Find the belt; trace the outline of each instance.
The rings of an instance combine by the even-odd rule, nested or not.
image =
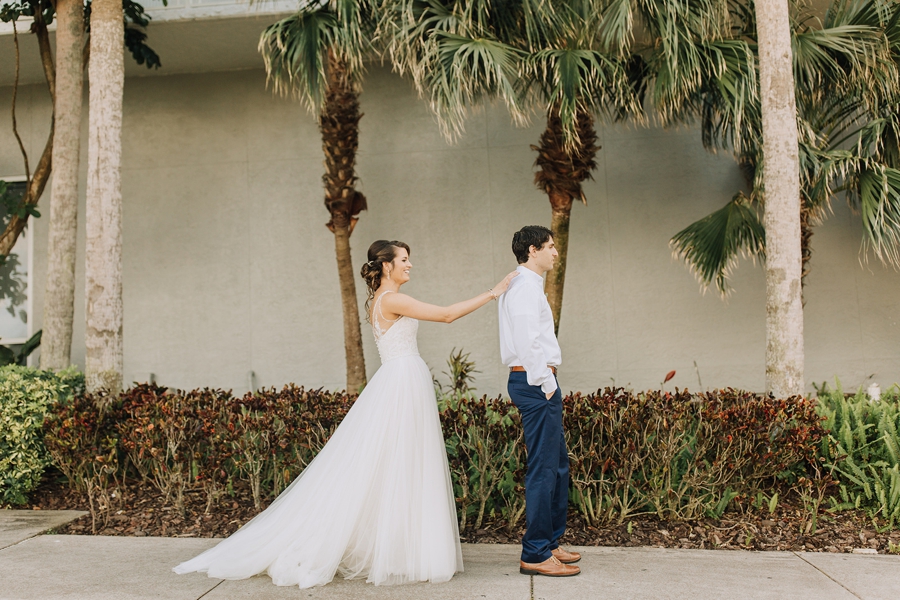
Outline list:
[[[522,366],[513,366],[509,368],[511,373],[512,372],[524,372],[527,370]],[[557,373],[557,367],[548,365],[549,369],[550,368],[554,375],[558,374]]]

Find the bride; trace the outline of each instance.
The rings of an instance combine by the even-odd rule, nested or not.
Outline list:
[[[398,291],[410,278],[409,246],[402,242],[379,240],[371,245],[361,273],[368,286],[367,309],[382,364],[324,448],[268,508],[216,546],[173,569],[176,573],[203,572],[220,579],[244,579],[266,571],[275,585],[305,588],[329,583],[337,573],[346,578],[364,577],[376,586],[417,581],[444,582],[463,569],[454,498],[431,375],[416,346],[418,319],[449,323],[480,308],[505,292],[516,272],[511,273],[493,288],[471,299],[445,307],[426,304]]]

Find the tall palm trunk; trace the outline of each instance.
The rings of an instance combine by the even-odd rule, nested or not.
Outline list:
[[[553,237],[559,255],[556,266],[547,273],[545,289],[550,306],[554,322],[554,331],[558,335],[563,298],[568,252],[570,219],[574,198],[563,192],[554,189],[548,193],[551,209],[551,229]]]
[[[351,81],[345,64],[330,53],[327,89],[320,121],[326,172],[323,178],[325,186],[325,205],[332,217],[327,226],[334,234],[342,303],[346,365],[347,389],[351,394],[359,390],[367,383],[355,282],[355,275],[352,263],[349,240],[360,212],[366,209],[366,198],[356,190],[355,160],[358,147],[358,126],[361,115],[359,111],[359,93]]]
[[[595,156],[600,147],[596,146],[597,136],[593,126],[593,117],[588,113],[580,112],[576,120],[577,139],[567,148],[557,105],[548,112],[546,129],[541,136],[539,146],[530,146],[539,154],[534,164],[540,169],[535,174],[535,184],[548,195],[551,207],[551,228],[556,248],[559,254],[555,268],[548,273],[545,288],[553,316],[555,333],[559,331],[568,253],[570,216],[574,200],[578,199],[587,204],[581,185],[585,180],[592,178],[591,171],[596,167]]]
[[[122,388],[123,356],[122,327],[123,320],[121,247],[122,241],[121,151],[122,105],[124,81],[124,40],[123,9],[121,0],[93,0],[91,19],[91,50],[89,62],[89,134],[86,224],[87,239],[86,252],[86,358],[85,381],[88,392],[103,388],[116,392]]]
[[[764,222],[766,233],[766,390],[779,398],[804,393],[804,359],[801,273],[802,269],[800,213],[800,197],[797,118],[792,61],[788,0],[755,0],[759,46],[759,58],[763,139],[765,201]]]
[[[51,192],[51,202],[47,281],[44,302],[41,368],[57,370],[67,367],[70,363],[74,310],[78,180],[83,83],[84,14],[82,0],[57,0],[57,31],[55,122],[52,157],[54,168],[54,179]]]

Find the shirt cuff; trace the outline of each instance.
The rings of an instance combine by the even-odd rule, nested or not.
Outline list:
[[[541,386],[542,391],[546,394],[554,393],[558,388],[555,376],[551,372],[550,376]]]

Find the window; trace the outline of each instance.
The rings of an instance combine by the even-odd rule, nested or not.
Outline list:
[[[9,256],[0,265],[0,344],[6,346],[24,344],[31,335],[30,315],[31,311],[30,293],[31,263],[31,236],[27,228],[19,237]],[[5,228],[10,219],[10,211],[18,202],[24,194],[26,186],[25,177],[0,177],[0,227]]]

